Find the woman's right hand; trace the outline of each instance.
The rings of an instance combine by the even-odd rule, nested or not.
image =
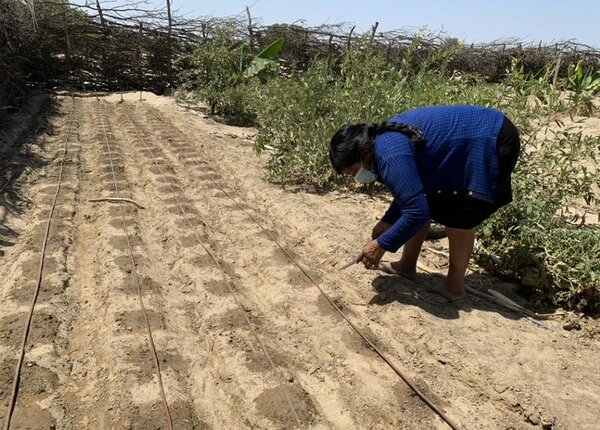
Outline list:
[[[389,229],[392,225],[382,220],[380,220],[374,227],[372,231],[372,240],[376,239],[382,234]]]

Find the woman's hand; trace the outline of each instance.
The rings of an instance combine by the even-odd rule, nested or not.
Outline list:
[[[372,239],[376,239],[382,234],[390,228],[393,225],[382,220],[380,220],[374,227],[372,231]]]
[[[372,240],[365,245],[360,256],[357,259],[357,263],[362,262],[367,269],[376,270],[378,267],[381,259],[386,251],[378,244],[377,240]]]

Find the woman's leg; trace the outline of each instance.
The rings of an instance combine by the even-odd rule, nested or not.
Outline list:
[[[475,235],[474,230],[470,229],[447,228],[447,233],[449,241],[449,268],[447,276],[441,287],[432,288],[418,294],[421,298],[429,302],[439,304],[444,304],[459,300],[463,298],[465,294],[464,289],[464,279],[473,248]]]
[[[390,263],[380,263],[380,269],[384,272],[403,276],[414,280],[416,276],[416,267],[418,258],[424,241],[429,231],[430,226],[430,222],[427,222],[424,227],[420,230],[408,241],[404,244],[402,256],[399,261]]]
[[[447,228],[447,233],[449,241],[449,268],[446,280],[443,285],[447,290],[450,296],[464,296],[464,280],[473,249],[475,233],[473,229],[466,230],[466,229]]]

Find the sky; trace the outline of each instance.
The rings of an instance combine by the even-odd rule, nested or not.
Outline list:
[[[469,43],[490,42],[495,40],[517,38],[524,41],[538,43],[542,41],[549,43],[567,40],[574,40],[600,49],[600,0],[581,0],[575,3],[562,0],[446,0],[400,0],[340,1],[318,0],[289,1],[261,0],[221,0],[215,1],[173,0],[173,7],[190,17],[203,16],[227,17],[245,13],[246,5],[250,6],[252,17],[261,18],[262,24],[289,23],[302,20],[309,26],[347,22],[354,23],[359,31],[367,31],[375,21],[379,22],[379,31],[398,29],[417,30],[423,26],[434,32],[443,31],[449,36],[456,37]]]

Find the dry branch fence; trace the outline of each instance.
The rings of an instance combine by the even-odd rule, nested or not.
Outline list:
[[[399,30],[384,32],[377,32],[378,22],[365,34],[356,34],[354,26],[346,25],[323,26],[310,28],[296,25],[273,25],[253,28],[253,33],[248,33],[251,43],[254,35],[255,42],[264,47],[276,37],[283,37],[287,43],[282,56],[295,64],[304,65],[316,56],[337,55],[360,40],[370,43],[383,53],[390,62],[399,64],[405,56],[406,51],[410,49],[414,61],[422,60],[439,51],[445,49],[452,53],[449,69],[467,73],[477,73],[490,82],[497,82],[505,76],[513,58],[520,60],[526,73],[540,71],[546,64],[560,62],[559,74],[564,75],[568,65],[583,58],[589,67],[600,68],[600,51],[593,47],[573,41],[565,41],[553,43],[533,42],[527,43],[516,39],[495,41],[490,43],[465,44],[456,39],[440,33]]]
[[[178,65],[176,58],[192,51],[198,44],[209,43],[219,28],[226,25],[233,29],[240,42],[247,42],[254,53],[281,36],[285,41],[285,48],[281,55],[282,59],[297,68],[304,68],[316,57],[341,56],[346,48],[367,42],[383,52],[391,63],[401,63],[407,49],[411,49],[413,61],[417,62],[442,49],[452,49],[450,69],[468,73],[476,72],[489,81],[500,81],[514,57],[520,59],[526,71],[537,71],[550,62],[560,61],[562,74],[568,64],[583,58],[590,67],[600,68],[600,52],[592,47],[570,41],[550,44],[524,43],[516,40],[467,45],[443,34],[403,31],[377,32],[377,23],[366,33],[358,34],[353,26],[346,24],[311,27],[295,24],[287,24],[264,26],[252,19],[250,13],[231,18],[206,17],[189,19],[172,9],[170,0],[164,0],[164,7],[152,7],[143,1],[89,0],[71,3],[63,0],[0,0],[0,115],[18,99],[28,85],[103,90],[144,89],[161,93],[167,85],[177,85]]]

